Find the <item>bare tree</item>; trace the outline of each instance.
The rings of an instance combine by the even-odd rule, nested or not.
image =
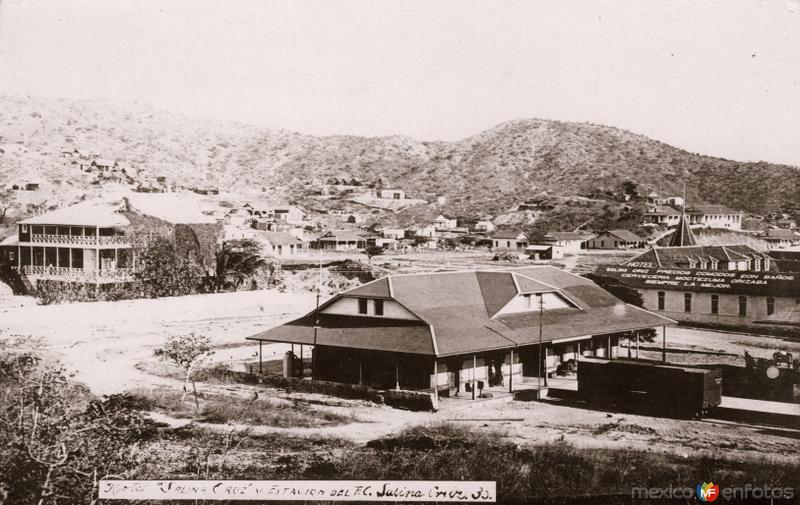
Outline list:
[[[185,401],[185,397],[188,392],[188,385],[191,382],[195,402],[196,410],[199,411],[199,404],[194,375],[198,368],[208,360],[215,353],[210,347],[211,340],[207,337],[202,335],[191,334],[174,336],[169,337],[165,346],[161,351],[161,355],[179,366],[183,369],[185,375],[184,390],[181,401]]]
[[[9,211],[18,208],[18,204],[15,196],[13,192],[9,190],[0,190],[0,225],[4,224]]]

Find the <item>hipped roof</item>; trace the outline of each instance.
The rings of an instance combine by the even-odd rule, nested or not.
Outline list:
[[[123,227],[132,224],[123,213],[124,202],[123,197],[127,199],[130,210],[175,224],[207,224],[216,223],[216,219],[201,212],[197,201],[189,200],[170,194],[136,193],[130,192],[118,198],[96,199],[88,200],[26,219],[19,221],[23,224],[37,225],[86,226],[109,227]]]
[[[542,342],[675,324],[672,320],[622,302],[589,280],[549,266],[538,266],[503,270],[446,272],[388,276],[344,292],[322,305],[316,344],[321,345],[426,355],[443,357],[536,344],[539,338],[539,311],[499,314],[500,309],[520,293],[556,292],[571,304],[571,308],[544,310],[542,314]],[[324,313],[324,307],[343,297],[364,297],[394,300],[420,319],[415,321],[384,318],[330,315]],[[315,312],[296,320],[249,337],[248,339],[313,344]]]
[[[522,232],[516,231],[495,231],[491,236],[492,238],[505,239],[515,239],[520,236],[524,236],[527,240],[527,235]]]
[[[686,213],[697,215],[724,215],[741,214],[741,212],[729,208],[723,205],[706,205],[698,204],[686,208]]]
[[[102,200],[89,200],[19,221],[21,224],[36,225],[88,226],[109,227],[127,226],[131,223],[125,216],[118,212],[121,207]]]
[[[651,249],[622,263],[624,265],[631,264],[651,263],[654,267],[669,268],[689,268],[691,264],[703,261],[711,262],[712,260],[720,262],[739,261],[750,259],[767,259],[768,255],[743,244],[733,245],[701,246],[662,247]]]
[[[563,232],[549,232],[544,235],[544,239],[555,240],[589,240],[595,237],[595,235],[590,233],[575,231],[567,231]]]
[[[272,245],[301,245],[305,242],[288,232],[262,232],[260,238],[268,242]]]
[[[333,242],[356,241],[365,241],[366,239],[359,232],[351,230],[332,230],[322,235],[318,240],[324,242]]]
[[[612,236],[624,241],[629,242],[642,242],[645,240],[632,232],[628,230],[622,229],[614,229],[612,230],[607,230],[603,233],[605,233]]]

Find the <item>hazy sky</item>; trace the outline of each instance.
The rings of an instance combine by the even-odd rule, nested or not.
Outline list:
[[[800,165],[800,0],[728,1],[615,0],[611,1],[390,1],[89,0],[0,0],[0,92],[36,96],[147,102],[160,108],[318,134],[407,135],[420,139],[459,139],[511,119],[534,117],[593,122],[622,127],[692,151],[741,160],[763,160]]]

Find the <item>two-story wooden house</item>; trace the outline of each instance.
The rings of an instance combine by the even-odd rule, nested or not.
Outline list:
[[[124,231],[131,223],[126,217],[104,202],[89,201],[23,220],[18,223],[16,250],[10,253],[9,262],[34,283],[40,279],[102,284],[129,281],[132,271],[132,239]]]
[[[40,280],[99,285],[129,282],[133,280],[137,249],[143,247],[152,237],[161,236],[170,238],[182,254],[190,254],[208,270],[213,269],[214,251],[221,237],[221,226],[216,220],[168,194],[152,194],[132,193],[127,197],[105,200],[100,199],[87,201],[22,220],[17,223],[17,235],[4,240],[0,257],[6,266],[14,269],[33,287]]]

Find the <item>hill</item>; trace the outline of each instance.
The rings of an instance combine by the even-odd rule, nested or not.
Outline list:
[[[424,142],[401,136],[370,138],[351,136],[320,137],[241,124],[197,118],[140,106],[120,107],[105,103],[34,100],[0,96],[0,186],[40,178],[48,199],[61,201],[98,191],[104,183],[99,183],[60,155],[63,148],[74,147],[104,158],[116,159],[136,181],[164,177],[173,185],[191,187],[217,187],[237,193],[265,193],[271,196],[284,196],[308,205],[324,204],[331,196],[318,196],[327,179],[344,175],[368,185],[379,183],[404,189],[410,196],[436,203],[419,210],[427,214],[441,212],[468,217],[506,213],[518,203],[542,191],[563,197],[580,195],[608,200],[621,192],[622,182],[633,181],[642,193],[661,188],[662,192],[679,194],[685,181],[690,202],[719,203],[760,215],[780,210],[798,213],[800,168],[763,162],[746,163],[699,155],[621,129],[593,124],[533,119],[508,122],[457,142]]]

